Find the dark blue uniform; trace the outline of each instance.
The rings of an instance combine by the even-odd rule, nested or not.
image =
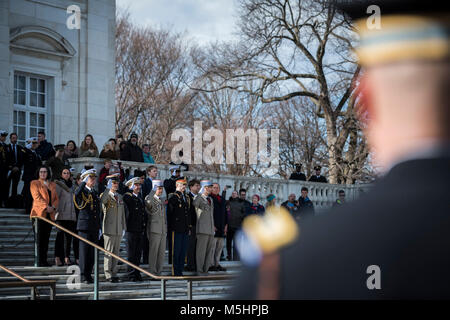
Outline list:
[[[100,225],[100,201],[97,193],[93,187],[90,191],[86,186],[86,182],[82,182],[75,191],[75,197],[76,205],[79,209],[77,224],[77,231],[80,236],[94,243],[98,244]],[[92,281],[91,273],[94,265],[94,247],[80,240],[79,245],[79,262],[82,279],[84,281]]]
[[[128,192],[124,194],[123,199],[125,203],[125,209],[127,230],[126,232],[128,261],[138,266],[140,265],[140,261],[143,241],[146,228],[147,218],[144,202],[140,196]],[[128,276],[131,281],[142,281],[142,279],[139,271],[128,266]]]
[[[172,274],[176,276],[182,276],[189,240],[189,232],[192,224],[191,219],[191,198],[183,193],[175,191],[168,200],[167,212],[168,224],[168,229],[171,230],[172,244],[172,262],[173,260]]]

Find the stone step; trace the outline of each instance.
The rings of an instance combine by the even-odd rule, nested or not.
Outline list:
[[[99,282],[99,291],[113,291],[136,290],[159,289],[161,285],[161,282],[156,280],[150,281],[148,278],[141,282],[136,282],[126,281],[118,283],[105,282],[103,277]],[[80,284],[80,288],[70,289],[64,280],[56,284],[56,290],[57,294],[74,293],[81,293],[79,292],[90,293],[93,291],[93,284]],[[221,286],[228,287],[233,285],[233,280],[222,280],[218,281],[194,281],[192,285],[193,291],[205,287],[217,287]],[[0,298],[12,295],[28,294],[30,289],[28,288],[22,288],[0,288]],[[168,289],[171,288],[180,288],[187,289],[187,281],[179,280],[181,281],[168,281],[166,284]],[[49,276],[45,279],[51,279]]]
[[[103,291],[99,292],[99,300],[160,300],[161,298],[160,288],[154,288],[156,289],[133,290]],[[233,287],[215,286],[217,287],[205,287],[197,290],[193,290],[193,300],[224,299],[228,298]],[[56,294],[56,300],[92,300],[95,293],[91,292],[83,292]],[[167,300],[177,299],[186,300],[187,298],[187,289],[182,287],[176,288],[167,288],[166,293]],[[29,291],[21,295],[9,295],[4,297],[0,297],[0,300],[30,300],[30,295]],[[49,299],[48,289],[41,289],[39,296],[40,299],[45,300]]]
[[[29,265],[31,266],[12,266],[8,268],[22,276],[26,277],[28,275],[49,275],[51,274],[56,275],[61,274],[66,274],[66,267],[59,267],[55,266],[49,267],[36,267]],[[242,266],[240,262],[228,261],[222,261],[221,265],[229,270],[239,270]],[[118,266],[118,273],[126,272],[127,265],[123,264]],[[163,272],[171,272],[172,266],[166,263],[163,266]],[[146,270],[148,267],[148,265],[142,263],[141,267]],[[222,272],[211,272],[211,274],[219,274]],[[102,271],[103,264],[100,264],[100,271]]]
[[[20,217],[14,218],[10,218],[4,219],[4,218],[0,216],[0,225],[2,228],[6,226],[17,225],[23,226],[27,226],[31,227],[32,225],[32,223],[30,219],[26,217],[24,218],[18,218]]]

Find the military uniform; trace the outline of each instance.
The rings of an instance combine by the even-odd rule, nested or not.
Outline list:
[[[181,177],[177,177],[173,174],[169,179],[165,179],[163,185],[164,183],[164,187],[166,194],[167,200],[170,196],[170,195],[176,191],[176,181]],[[169,253],[168,262],[170,264],[172,264],[172,255],[173,257],[172,248],[172,239],[171,234],[172,236],[172,229],[171,231],[169,226],[168,233],[168,240],[167,238],[168,244],[168,249]],[[171,171],[179,170],[179,166],[175,166],[170,168]]]
[[[0,207],[3,207],[4,203],[6,206],[6,202],[8,197],[8,193],[9,193],[6,188],[7,177],[9,166],[9,147],[6,143],[0,142],[0,197]],[[2,136],[6,136],[3,133]]]
[[[214,235],[215,231],[214,226],[214,206],[211,197],[206,197],[202,194],[196,197],[194,201],[197,217],[197,223],[196,227],[197,239],[196,254],[197,272],[201,274],[207,273],[212,261],[213,253]]]
[[[89,189],[86,185],[86,182],[82,182],[75,191],[74,196],[74,204],[79,210],[77,225],[78,234],[82,237],[94,243],[98,243],[99,236],[101,207],[98,195],[94,188]],[[93,280],[91,276],[94,264],[94,247],[80,240],[79,245],[79,264],[81,273],[83,280],[90,282]]]
[[[159,275],[163,269],[163,265],[166,245],[167,229],[165,206],[161,198],[155,195],[155,191],[151,191],[149,195],[146,197],[145,202],[147,210],[149,223],[147,225],[147,236],[149,240],[149,270],[151,273]]]
[[[172,245],[172,259],[173,265],[172,270],[172,274],[176,276],[182,276],[189,239],[189,233],[191,226],[191,198],[179,191],[175,191],[168,200],[167,213],[169,231],[171,229]]]
[[[304,173],[301,172],[302,164],[298,163],[295,164],[296,168],[296,171],[292,173],[289,179],[292,180],[306,181],[306,177]]]
[[[193,203],[195,198],[198,195],[195,195],[188,191],[187,195],[190,199],[191,204],[192,204],[190,208],[191,224],[192,225],[189,240],[187,252],[187,264],[185,270],[188,271],[196,271],[196,228],[197,218],[194,205]]]
[[[312,175],[309,180],[311,182],[316,182],[327,183],[327,178],[322,175]]]
[[[11,196],[14,197],[17,195],[17,190],[18,184],[20,180],[23,163],[24,151],[22,153],[23,147],[17,144],[9,144],[9,168],[11,171],[8,177],[7,185],[6,187],[9,192],[9,190],[12,182]],[[14,168],[18,168],[15,171]]]
[[[104,248],[109,251],[117,255],[120,253],[120,244],[122,239],[123,231],[126,230],[125,208],[123,199],[121,195],[117,193],[113,194],[110,189],[106,189],[104,193],[100,197],[100,201],[102,205],[102,226],[104,241]],[[117,272],[117,266],[118,260],[106,255],[105,254],[104,263],[104,269],[106,280],[116,278]]]
[[[126,192],[123,197],[127,209],[126,212],[126,230],[127,247],[128,261],[138,266],[140,265],[140,260],[142,247],[143,237],[146,227],[147,218],[144,203],[140,196],[134,193]],[[136,282],[142,280],[141,277],[140,272],[134,268],[128,267],[128,278]]]
[[[296,172],[292,173],[289,179],[292,180],[306,181],[306,177],[304,173],[300,172]]]

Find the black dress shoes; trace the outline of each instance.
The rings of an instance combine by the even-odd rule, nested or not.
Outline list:
[[[117,277],[112,277],[105,280],[112,283],[117,283],[119,282],[119,278]]]
[[[94,283],[94,281],[91,277],[89,278],[84,278],[84,280],[82,282],[85,284],[90,284]]]
[[[226,271],[228,270],[220,265],[217,267],[217,271]]]

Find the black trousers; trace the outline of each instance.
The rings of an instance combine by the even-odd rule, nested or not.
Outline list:
[[[94,257],[95,252],[94,247],[88,244],[83,241],[79,241],[79,264],[82,280],[92,279],[92,273],[95,261],[95,255]],[[99,232],[78,231],[78,234],[82,237],[96,244],[98,243],[98,238]]]
[[[73,237],[69,234],[62,231],[58,229],[56,238],[55,243],[55,257],[59,257],[63,263],[65,257],[70,258],[71,248],[72,242],[73,240],[73,247],[74,255],[75,259],[79,259],[79,240]],[[75,233],[76,233],[76,221],[61,220],[56,222],[59,225]]]
[[[149,254],[149,240],[145,231],[144,233],[142,243],[142,248],[141,252],[142,256],[142,263],[144,264],[148,264]]]
[[[187,268],[188,268],[192,270],[197,270],[196,265],[196,231],[194,227],[191,231],[191,235],[189,236],[187,254]]]
[[[2,166],[0,168],[0,207],[3,207],[1,206],[6,205],[6,201],[7,201],[9,193],[9,189],[7,187],[8,170],[6,167]]]
[[[22,190],[22,194],[24,201],[24,206],[26,215],[30,215],[32,206],[33,200],[30,189],[30,181],[24,181],[24,184]]]
[[[16,172],[11,171],[11,172],[8,177],[7,182],[7,189],[9,193],[11,182],[12,182],[11,196],[13,197],[17,195],[17,190],[21,175],[21,171],[20,170]]]
[[[49,241],[50,236],[52,228],[52,225],[51,225],[46,222],[39,219],[33,219],[32,221],[33,229],[35,237],[35,241],[37,241],[38,247],[38,263],[39,265],[48,263],[47,261],[47,257]],[[38,235],[36,239],[36,234],[35,223],[37,223],[38,229]]]
[[[127,247],[127,251],[128,261],[136,265],[136,266],[140,266],[140,261],[142,248],[143,236],[143,232],[126,232]],[[140,272],[132,267],[128,266],[127,271],[129,278],[140,278]]]
[[[235,261],[239,261],[239,256],[234,239],[235,235],[238,230],[238,229],[233,228],[229,228],[227,234],[226,241],[227,255],[228,259]]]
[[[186,258],[186,254],[188,246],[189,238],[188,233],[181,233],[172,231],[173,251],[173,260],[172,275],[177,276],[182,276],[183,271]]]

